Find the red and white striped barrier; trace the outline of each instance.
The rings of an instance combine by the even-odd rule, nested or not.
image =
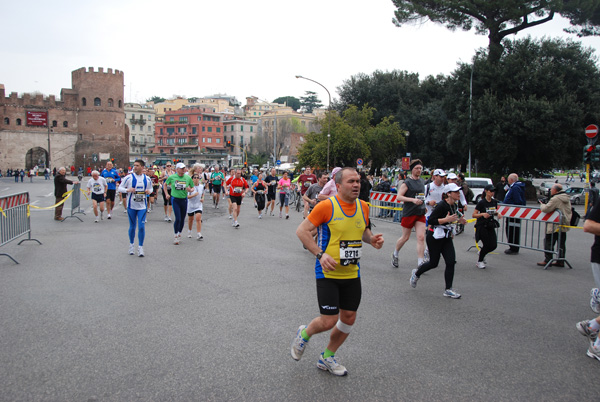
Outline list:
[[[0,198],[0,208],[5,211],[11,208],[16,207],[20,205],[25,205],[29,203],[29,193],[23,193],[19,194],[3,197],[5,198]]]
[[[559,212],[555,211],[550,213],[546,213],[542,212],[539,208],[533,208],[514,206],[507,206],[499,205],[497,211],[500,214],[505,217],[520,219],[534,220],[543,222],[561,224],[561,217]]]
[[[370,196],[370,200],[372,201],[391,202],[396,202],[396,198],[397,194],[380,192],[371,192]]]

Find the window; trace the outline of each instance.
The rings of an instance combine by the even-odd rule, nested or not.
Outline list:
[[[243,145],[244,141],[244,137],[242,136],[240,136],[240,145],[244,146]]]
[[[185,134],[187,131],[186,127],[179,127],[178,132],[182,134]]]
[[[101,99],[97,97],[94,100],[94,106],[101,106]]]
[[[240,131],[242,131],[243,133],[244,129],[243,125],[241,126],[240,127]]]
[[[66,127],[64,128],[68,127],[68,121],[63,121],[63,127]]]
[[[118,107],[121,108],[122,106],[122,102],[120,99],[118,102]]]
[[[202,117],[201,116],[197,116],[197,120],[200,121],[202,120]]]
[[[186,139],[187,138],[179,138],[178,140],[178,144],[185,144],[187,142]]]
[[[85,97],[83,97],[81,101],[82,102],[82,106],[86,106],[87,105],[87,101]]]
[[[256,112],[254,112],[253,115],[256,116]]]
[[[159,141],[159,145],[162,146],[163,145],[163,141],[162,137]]]
[[[109,98],[107,102],[108,107],[113,107],[113,99],[111,98]]]
[[[132,142],[135,143],[135,136],[130,137],[132,138]]]
[[[7,117],[4,118],[4,123],[5,125],[9,125],[10,123],[10,119]]]
[[[186,117],[184,117],[180,116],[179,118],[179,122],[183,123],[187,123],[188,122],[188,118]]]
[[[202,132],[205,132],[206,131],[206,127],[203,126],[202,128]]]
[[[22,120],[19,118],[16,119],[16,124],[17,126],[21,126],[22,124]]]
[[[208,127],[208,132],[212,132],[212,127]]]
[[[152,121],[152,115],[148,115],[148,121]]]
[[[152,132],[152,127],[150,126],[146,127],[149,129],[146,131],[151,132]]]
[[[217,127],[216,130],[217,133],[220,133],[221,132],[221,128],[219,127]]]
[[[250,126],[250,132],[253,132],[253,126]]]
[[[234,143],[234,137],[235,136],[231,135],[231,141],[230,139],[231,143]]]
[[[163,135],[163,128],[160,128],[159,130],[159,134],[162,135]]]
[[[167,131],[168,135],[173,135],[175,130],[175,128],[173,127],[167,127]]]
[[[204,136],[202,139],[203,144],[204,143],[206,142],[206,138]]]
[[[197,127],[193,126],[195,127],[192,127],[192,134],[197,134]]]
[[[135,114],[132,114],[131,117],[131,119],[135,119]]]
[[[132,125],[132,131],[135,131],[136,130],[136,126],[134,125]]]
[[[168,138],[167,141],[167,145],[174,145],[174,139],[172,138]]]
[[[212,143],[212,138],[209,137],[207,140],[208,143]]]
[[[217,138],[216,141],[216,143],[221,143],[221,139],[219,138]]]
[[[174,120],[174,118],[172,117],[170,117],[169,121],[173,122]]]
[[[58,126],[58,122],[55,120],[53,120],[52,123],[52,127],[56,127]]]

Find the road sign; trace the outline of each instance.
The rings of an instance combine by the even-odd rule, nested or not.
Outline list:
[[[281,165],[281,161],[279,160],[276,161],[277,166],[280,166]]]
[[[360,158],[358,159],[357,160],[357,165],[361,165],[363,164],[363,160]]]
[[[408,171],[410,168],[410,157],[402,157],[402,170]]]
[[[586,137],[591,139],[596,137],[598,133],[599,129],[597,125],[591,124],[586,127],[585,132]]]
[[[94,153],[92,158],[93,160],[93,162],[97,162],[98,160],[97,154]]]

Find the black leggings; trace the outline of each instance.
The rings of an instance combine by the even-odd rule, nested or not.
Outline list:
[[[422,264],[416,273],[416,276],[419,277],[424,273],[438,266],[439,264],[440,256],[443,256],[446,264],[445,275],[446,290],[452,288],[456,259],[455,251],[452,238],[435,239],[432,232],[428,230],[426,237],[427,246],[429,251],[430,259],[427,263]]]
[[[497,239],[496,230],[492,228],[486,228],[481,226],[477,226],[477,231],[479,239],[481,240],[483,245],[480,251],[479,256],[479,262],[482,262],[487,254],[493,251],[497,248]]]

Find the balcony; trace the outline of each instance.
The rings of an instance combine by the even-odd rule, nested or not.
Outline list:
[[[146,124],[147,120],[143,118],[138,119],[132,118],[131,117],[130,121],[132,125],[142,125],[142,126]]]

